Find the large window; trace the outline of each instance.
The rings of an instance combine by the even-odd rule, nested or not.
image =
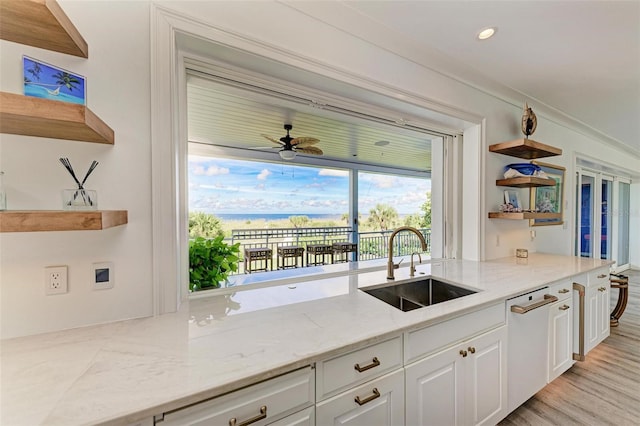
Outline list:
[[[438,170],[443,170],[442,159],[433,157],[432,147],[444,144],[448,136],[400,121],[393,121],[372,113],[323,104],[322,108],[265,88],[247,87],[240,83],[232,84],[198,73],[189,73],[187,78],[188,132],[188,198],[190,254],[197,253],[199,257],[190,258],[191,273],[197,261],[206,265],[209,259],[232,259],[203,281],[214,279],[219,282],[191,285],[192,290],[240,285],[260,280],[281,278],[290,270],[289,274],[318,274],[341,262],[379,260],[388,257],[388,239],[394,228],[405,225],[419,229],[431,245],[431,227],[442,227],[431,220],[432,162],[439,161]],[[408,255],[421,249],[418,238],[412,232],[395,239],[394,255]],[[297,141],[290,143],[296,155],[282,155],[287,138]],[[208,274],[199,270],[198,278]],[[430,247],[422,257],[430,256]]]

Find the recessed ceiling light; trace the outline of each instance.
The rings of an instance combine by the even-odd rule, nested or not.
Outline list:
[[[385,140],[382,140],[375,142],[374,145],[379,146],[385,146],[390,144],[390,142]]]
[[[482,30],[477,34],[477,38],[480,40],[485,40],[493,36],[497,31],[497,27],[490,27]]]

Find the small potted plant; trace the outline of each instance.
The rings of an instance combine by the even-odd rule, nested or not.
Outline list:
[[[228,245],[223,240],[223,235],[212,239],[208,239],[201,237],[197,237],[189,242],[189,268],[190,290],[195,291],[211,288],[216,288],[220,287],[220,283],[226,280],[231,272],[238,271],[239,250],[240,244]]]

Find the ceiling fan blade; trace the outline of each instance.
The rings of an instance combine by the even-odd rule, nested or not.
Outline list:
[[[300,153],[306,154],[317,155],[323,155],[323,151],[319,148],[311,146],[307,147],[299,147],[299,145],[295,147],[295,150]]]
[[[282,147],[280,145],[279,147],[273,146],[255,146],[253,147],[248,147],[248,149],[259,150],[265,150],[278,149],[282,149]]]
[[[262,134],[260,135],[272,142],[279,145],[283,145],[283,143],[282,142],[271,137],[265,134]]]
[[[302,147],[310,146],[320,142],[320,140],[316,138],[310,137],[300,137],[292,139],[291,142],[292,145],[296,145]]]

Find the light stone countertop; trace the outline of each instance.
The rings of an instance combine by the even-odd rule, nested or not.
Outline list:
[[[44,424],[63,425],[109,423],[124,424],[206,399],[310,364],[331,355],[378,341],[407,330],[423,327],[487,306],[502,302],[509,297],[610,264],[610,261],[533,253],[526,259],[507,258],[484,262],[448,260],[418,265],[418,272],[479,290],[476,294],[405,313],[363,292],[359,288],[386,282],[386,269],[249,290],[212,297],[193,299],[177,313],[1,341],[0,425],[30,425]],[[396,283],[408,278],[408,267],[396,269]]]

